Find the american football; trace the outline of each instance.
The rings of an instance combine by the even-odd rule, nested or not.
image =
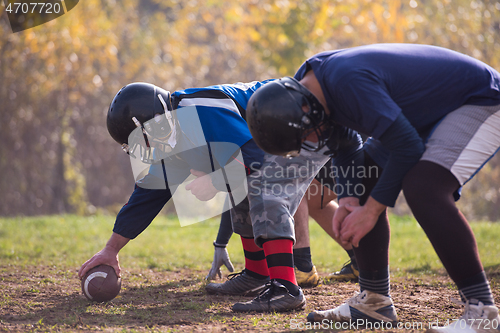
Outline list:
[[[100,265],[89,270],[81,282],[82,291],[86,298],[95,302],[106,302],[115,298],[119,293],[121,289],[121,279],[117,276],[113,267],[106,265]]]

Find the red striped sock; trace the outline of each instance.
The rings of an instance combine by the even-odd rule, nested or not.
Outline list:
[[[266,241],[263,243],[264,253],[265,253],[271,279],[276,279],[283,284],[289,289],[296,289],[294,286],[298,288],[294,270],[293,251],[293,241],[289,239],[275,239]],[[289,290],[292,292],[296,290]]]
[[[269,277],[269,272],[265,255],[264,250],[258,247],[255,243],[253,238],[247,238],[241,237],[243,247],[244,251],[245,261],[245,268],[248,274],[254,278],[263,279]]]

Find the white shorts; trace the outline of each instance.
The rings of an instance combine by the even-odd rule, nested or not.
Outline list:
[[[491,106],[465,105],[446,115],[430,135],[426,144],[426,149],[421,159],[435,163],[442,166],[450,171],[462,185],[468,182],[499,149],[500,145],[500,105]]]

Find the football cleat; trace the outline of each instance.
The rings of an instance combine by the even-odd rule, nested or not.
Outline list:
[[[453,300],[456,303],[464,305],[465,307],[463,315],[457,320],[453,320],[449,325],[442,327],[432,327],[427,330],[426,333],[500,333],[500,320],[499,311],[497,307],[493,305],[484,305],[481,301],[476,304],[471,304],[469,300],[465,303]]]
[[[357,293],[343,304],[333,309],[322,311],[312,311],[307,317],[308,322],[320,322],[326,319],[338,322],[349,322],[354,321],[358,325],[364,321],[366,323],[382,322],[396,324],[398,320],[396,312],[391,298],[389,297],[366,290],[365,290],[360,293]]]
[[[265,279],[257,279],[247,274],[245,270],[241,272],[228,275],[228,280],[223,283],[211,283],[207,284],[205,288],[208,294],[232,295],[239,296],[249,296],[253,297],[259,294],[266,286],[269,281],[269,277]]]
[[[312,270],[309,272],[304,272],[300,270],[296,267],[294,269],[297,282],[299,286],[305,288],[318,286],[320,279],[316,268],[313,264]]]
[[[340,271],[333,273],[330,274],[325,277],[325,280],[332,282],[338,281],[339,282],[349,281],[356,282],[358,281],[359,273],[358,269],[355,266],[351,261],[347,261],[341,269]]]
[[[284,312],[288,311],[301,310],[305,307],[306,301],[305,297],[301,289],[299,287],[299,295],[295,296],[289,293],[288,289],[283,285],[275,280],[271,280],[266,286],[266,289],[258,296],[252,300],[247,302],[238,302],[233,305],[232,310],[236,312]]]

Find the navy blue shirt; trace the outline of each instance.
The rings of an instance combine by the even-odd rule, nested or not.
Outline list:
[[[385,167],[391,170],[392,177],[382,176],[372,194],[376,200],[389,206],[393,206],[401,187],[402,179],[406,173],[418,160],[423,151],[423,143],[416,142],[415,136],[424,138],[437,122],[449,113],[466,104],[481,105],[500,105],[500,74],[489,66],[475,59],[457,52],[435,46],[408,44],[377,44],[320,53],[307,60],[298,70],[295,76],[300,81],[309,70],[313,70],[321,86],[333,121],[379,140],[390,151],[389,160]],[[386,130],[396,123],[405,129],[396,135]],[[401,163],[403,159],[408,159],[409,163]]]

